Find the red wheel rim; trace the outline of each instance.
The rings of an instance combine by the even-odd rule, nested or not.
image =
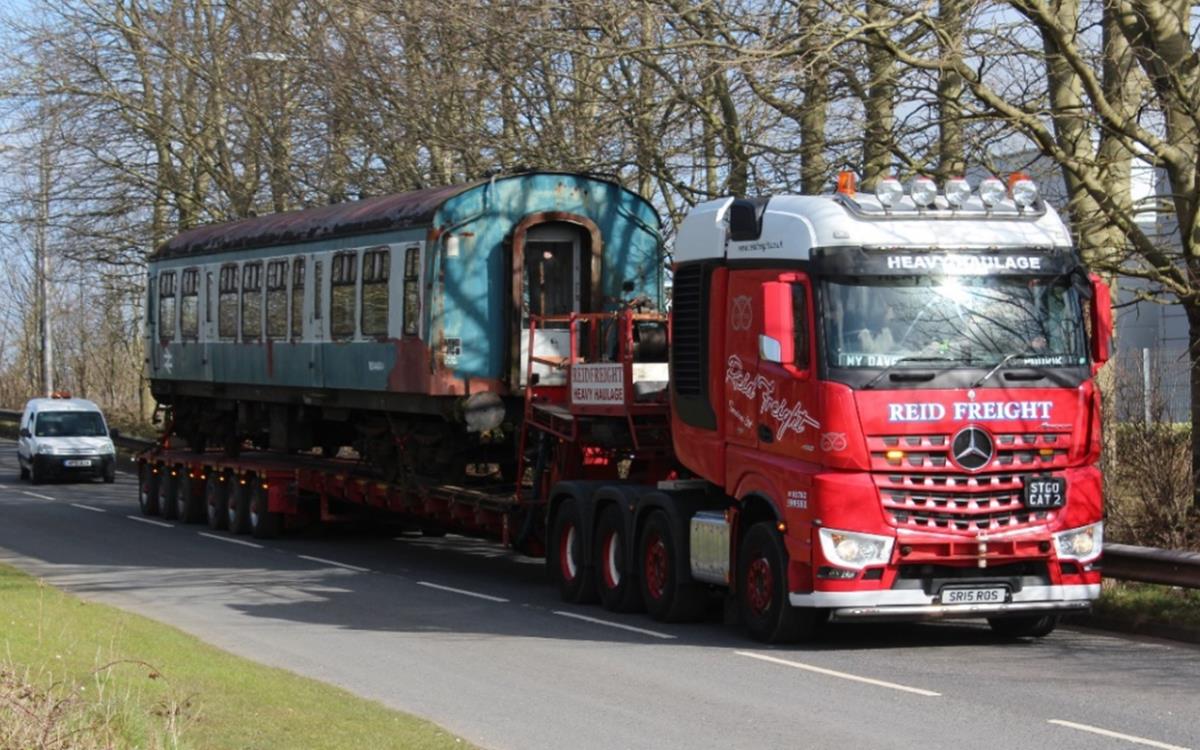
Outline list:
[[[621,584],[621,571],[619,565],[619,534],[615,531],[611,531],[605,535],[601,548],[602,554],[601,564],[603,568],[603,577],[606,588],[615,589]]]
[[[646,543],[644,564],[645,578],[648,594],[655,599],[661,599],[665,593],[669,569],[669,562],[665,543],[661,535],[656,532],[652,532]]]
[[[562,580],[569,583],[575,580],[578,569],[573,556],[573,549],[575,545],[576,529],[574,523],[568,523],[563,527],[559,541],[559,550],[560,572]]]
[[[759,558],[752,561],[748,567],[746,583],[746,598],[752,612],[756,615],[763,615],[768,611],[772,603],[773,596],[774,578],[769,561],[764,558]]]

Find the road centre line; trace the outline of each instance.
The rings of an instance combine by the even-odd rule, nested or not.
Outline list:
[[[506,603],[511,600],[505,598],[484,594],[462,589],[446,586],[425,581],[416,581],[417,585],[423,586],[429,588],[481,599],[499,603]]]
[[[68,503],[72,506],[81,509],[103,513],[107,511],[105,509],[78,503]]]
[[[259,544],[238,539],[231,537],[218,535],[205,532],[198,532],[198,535],[204,537],[224,542],[236,544],[258,549],[265,549],[264,545]]]
[[[28,496],[44,500],[51,501],[57,499],[53,497],[22,489],[18,491]]]
[[[1088,725],[1063,720],[1049,719],[1048,723],[1108,737],[1127,741],[1133,743],[1168,750],[1191,750],[1188,748],[1161,742]]]
[[[372,572],[369,568],[357,566],[313,556],[303,555],[298,555],[299,558],[314,562],[346,569],[359,572]]]
[[[554,610],[553,614],[574,619],[645,635],[661,639],[675,639],[677,636],[610,621],[561,610]]]
[[[915,694],[930,697],[941,697],[940,693],[928,690],[851,674],[816,666],[756,653],[744,651],[734,651],[738,655],[791,667],[833,677]]]
[[[158,526],[166,528],[174,528],[174,524],[167,523],[147,518],[131,515],[126,515],[127,518],[134,521]]]

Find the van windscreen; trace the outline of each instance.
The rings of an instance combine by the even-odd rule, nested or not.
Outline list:
[[[57,412],[42,412],[37,415],[35,431],[35,435],[39,437],[98,437],[108,435],[100,412],[91,411],[59,411]]]

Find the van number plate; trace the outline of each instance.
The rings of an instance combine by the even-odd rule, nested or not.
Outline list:
[[[996,588],[952,588],[943,590],[941,596],[941,603],[950,605],[957,604],[996,604],[1005,603],[1007,591],[1003,586]]]
[[[68,459],[63,462],[64,466],[69,468],[90,467],[93,462],[89,459]]]

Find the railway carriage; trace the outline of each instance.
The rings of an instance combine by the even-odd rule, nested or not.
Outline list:
[[[552,362],[569,347],[567,326],[542,329],[529,347],[529,316],[610,311],[632,296],[661,307],[663,273],[659,218],[646,200],[607,179],[579,174],[532,172],[212,225],[184,232],[158,248],[150,259],[147,310],[147,368],[154,397],[170,409],[171,429],[197,450],[217,443],[234,452],[246,440],[278,450],[336,449],[349,444],[389,472],[408,468],[449,477],[469,463],[493,461],[503,468],[515,465],[514,423],[520,419],[519,401],[529,372],[544,384],[562,376]]]

